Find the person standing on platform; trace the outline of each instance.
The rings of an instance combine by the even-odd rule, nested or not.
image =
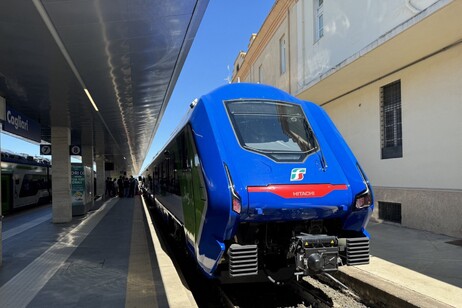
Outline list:
[[[120,176],[117,182],[118,186],[118,189],[119,197],[122,198],[124,197],[124,182],[122,176]]]
[[[111,183],[110,184],[111,180],[109,177],[107,177],[105,183],[105,195],[106,197],[110,197],[110,193],[111,191],[110,187]]]
[[[109,178],[108,182],[109,188],[108,195],[109,197],[113,197],[114,185],[114,181],[113,183],[112,178]]]
[[[129,195],[129,189],[130,185],[129,181],[127,177],[124,177],[123,183],[124,191],[124,196],[126,199]]]
[[[129,184],[129,196],[130,198],[134,197],[135,185],[135,180],[132,175],[131,177],[130,175]]]
[[[111,196],[113,197],[117,195],[118,188],[118,184],[117,183],[116,178],[113,179],[112,189]]]

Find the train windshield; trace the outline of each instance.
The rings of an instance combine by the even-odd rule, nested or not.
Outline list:
[[[302,161],[308,154],[316,151],[318,146],[312,130],[300,106],[293,104],[271,101],[266,101],[254,100],[248,101],[241,100],[237,101],[226,101],[226,107],[237,137],[242,147],[268,156],[277,161]]]

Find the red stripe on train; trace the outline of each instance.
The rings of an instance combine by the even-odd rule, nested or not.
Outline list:
[[[333,191],[340,190],[347,190],[347,185],[343,184],[308,184],[304,185],[279,185],[257,186],[251,186],[247,187],[248,192],[253,193],[260,193],[265,192],[275,194],[283,198],[289,199],[294,198],[320,198],[325,196]]]

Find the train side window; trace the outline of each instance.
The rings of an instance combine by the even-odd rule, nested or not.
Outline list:
[[[192,176],[193,180],[200,182],[194,186],[199,188],[195,191],[200,197],[202,201],[207,202],[207,191],[205,185],[205,181],[202,173],[201,162],[197,150],[194,138],[194,133],[189,125],[187,128],[187,134],[186,139],[189,156],[188,157],[190,167],[192,171]]]
[[[32,175],[26,174],[23,179],[19,195],[19,197],[28,197],[33,196],[37,194],[39,188],[37,184],[37,179]]]
[[[179,195],[179,187],[178,172],[178,168],[180,168],[180,161],[178,145],[178,141],[176,140],[167,146],[166,150],[164,151],[163,160],[161,164],[163,167],[162,182],[161,189],[162,193],[167,193],[172,194]]]
[[[180,163],[181,164],[180,168],[185,171],[189,169],[190,168],[188,158],[188,153],[186,143],[186,133],[184,130],[180,135],[178,142],[179,155]]]
[[[152,190],[156,195],[161,193],[160,188],[160,175],[159,166],[156,166],[154,169],[153,175]]]

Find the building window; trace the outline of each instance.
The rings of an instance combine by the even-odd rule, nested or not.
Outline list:
[[[286,46],[285,35],[283,35],[279,41],[280,51],[280,73],[281,75],[285,73],[286,71]]]
[[[261,64],[258,68],[258,83],[262,83],[263,82],[262,78],[263,78],[262,66]]]
[[[403,156],[402,151],[402,128],[401,105],[401,89],[400,82],[399,80],[382,87],[380,92],[381,104],[381,137],[382,159],[399,158]]]
[[[314,1],[315,7],[315,33],[315,37],[316,41],[323,37],[324,31],[323,9],[323,0],[316,0]]]

